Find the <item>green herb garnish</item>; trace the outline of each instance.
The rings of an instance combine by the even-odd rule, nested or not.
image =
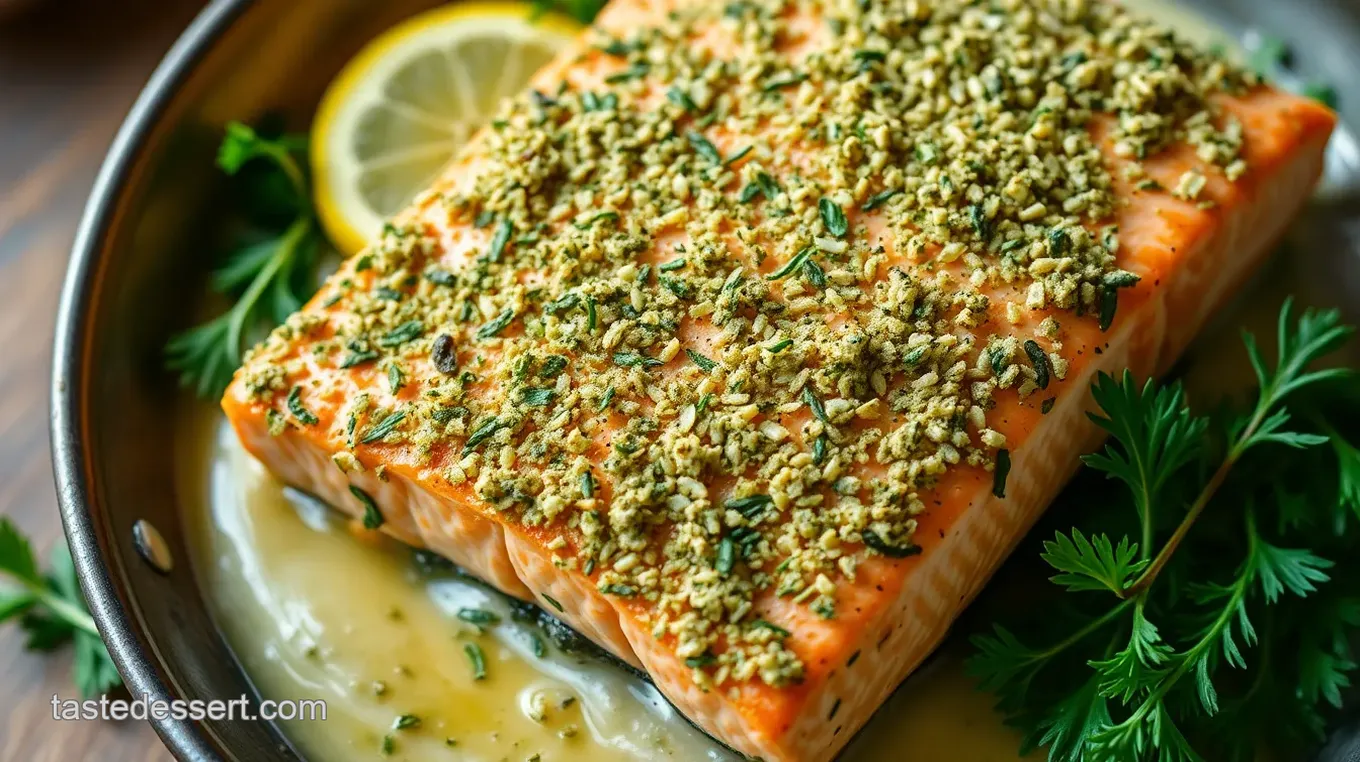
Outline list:
[[[370,444],[382,439],[394,431],[399,424],[406,418],[406,412],[398,410],[388,415],[381,421],[369,429],[359,440],[359,444]]]
[[[524,388],[521,392],[521,401],[526,405],[532,407],[544,407],[550,404],[555,394],[555,390],[551,388],[530,387]]]
[[[470,663],[474,680],[479,681],[486,679],[487,675],[487,670],[485,656],[483,651],[479,644],[475,643],[464,643],[464,651]]]
[[[1035,382],[1040,389],[1046,389],[1050,383],[1051,365],[1047,354],[1039,344],[1033,340],[1026,340],[1023,345],[1023,349],[1033,365],[1036,376]]]
[[[421,336],[424,331],[424,324],[419,320],[412,320],[401,324],[376,340],[377,345],[384,348],[396,348]]]
[[[819,212],[824,225],[830,234],[836,237],[842,237],[848,230],[848,223],[843,210],[840,205],[828,198],[824,197],[818,201]]]
[[[1010,452],[1005,449],[1000,449],[997,453],[994,469],[992,494],[998,498],[1005,498],[1005,488],[1011,465]]]
[[[801,396],[805,404],[807,404],[811,411],[818,420],[827,425],[832,425],[822,401],[816,395],[810,386],[804,386]]]
[[[705,373],[711,373],[714,369],[718,367],[718,363],[691,349],[686,349],[685,351],[688,357]]]
[[[798,270],[811,254],[813,250],[809,247],[800,250],[781,267],[775,271],[766,276],[766,280],[773,281],[780,280]]]
[[[500,422],[497,418],[493,417],[486,420],[472,431],[468,438],[462,451],[464,456],[474,450],[492,436],[501,426]]]
[[[26,635],[25,647],[32,651],[53,651],[69,641],[73,644],[72,679],[78,692],[86,699],[106,693],[122,684],[120,677],[89,613],[78,583],[72,558],[65,544],[60,542],[52,549],[49,574],[42,573],[30,544],[8,517],[0,517],[0,575],[18,587],[0,587],[0,623],[14,619]]]
[[[620,351],[613,354],[613,362],[620,367],[641,367],[648,368],[664,365],[664,362],[659,359],[645,356],[635,352],[625,351]]]
[[[422,723],[418,716],[411,714],[403,714],[394,719],[392,726],[392,730],[404,730],[417,727]]]
[[[309,178],[298,158],[306,153],[305,139],[299,136],[266,137],[241,122],[228,123],[217,157],[218,168],[233,178],[240,195],[235,203],[237,216],[244,218],[248,230],[209,282],[215,291],[236,299],[232,307],[221,316],[172,337],[165,346],[166,367],[178,373],[182,386],[192,387],[199,397],[217,397],[224,391],[241,360],[243,342],[250,331],[263,324],[279,324],[300,308],[315,288],[311,276],[323,241],[312,210]],[[252,206],[269,205],[268,214],[250,214]],[[281,229],[277,220],[281,213],[293,218]]]
[[[286,404],[289,410],[296,419],[301,423],[305,425],[316,425],[320,420],[312,413],[304,407],[301,401],[301,386],[294,385],[290,391],[286,399]]]
[[[919,555],[922,551],[921,547],[913,544],[899,545],[893,545],[885,541],[873,530],[866,529],[861,532],[864,545],[890,558],[904,558]]]
[[[873,211],[901,192],[900,190],[894,189],[888,189],[875,194],[868,199],[861,207],[861,211],[866,212]]]
[[[1259,386],[1252,404],[1198,416],[1189,409],[1179,383],[1163,385],[1101,375],[1091,389],[1100,412],[1092,417],[1113,440],[1100,452],[1083,458],[1088,468],[1120,483],[1119,492],[1075,493],[1080,519],[1103,528],[1127,525],[1129,532],[1061,531],[1043,545],[1042,559],[1057,572],[1052,582],[1079,595],[1062,607],[1063,617],[1038,618],[1011,611],[990,634],[973,639],[979,650],[968,665],[986,689],[1000,694],[1000,709],[1055,758],[1077,762],[1217,759],[1244,762],[1266,755],[1295,759],[1324,738],[1323,702],[1338,706],[1356,666],[1349,646],[1360,627],[1359,565],[1353,562],[1360,507],[1360,461],[1355,448],[1328,422],[1360,411],[1336,390],[1354,385],[1353,371],[1312,367],[1351,335],[1334,312],[1308,311],[1296,319],[1288,303],[1279,314],[1277,363],[1268,365],[1250,334],[1243,337]]]
[[[360,503],[363,509],[362,524],[367,530],[375,530],[379,528],[385,523],[385,519],[373,498],[364,490],[354,485],[349,485],[349,491]]]
[[[721,154],[711,141],[709,141],[703,134],[693,130],[686,132],[686,138],[697,153],[710,162],[716,165],[722,165],[722,158]]]
[[[500,622],[500,617],[496,613],[482,609],[470,608],[460,608],[457,613],[457,617],[461,620],[482,627],[494,626]]]
[[[506,307],[493,319],[482,325],[475,333],[475,337],[480,340],[488,339],[497,336],[515,319],[516,315],[512,307]]]
[[[730,536],[721,538],[718,546],[715,563],[715,568],[720,574],[725,576],[731,573],[735,565],[736,553],[736,544]]]

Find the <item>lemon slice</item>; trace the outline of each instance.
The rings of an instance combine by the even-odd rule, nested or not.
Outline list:
[[[570,42],[580,27],[564,17],[548,14],[531,19],[529,3],[456,3],[414,16],[376,38],[347,64],[325,93],[312,128],[311,147],[315,202],[322,225],[343,254],[358,252],[380,233],[384,220],[402,209],[432,181],[477,128],[491,117],[500,99],[523,89],[532,75]]]

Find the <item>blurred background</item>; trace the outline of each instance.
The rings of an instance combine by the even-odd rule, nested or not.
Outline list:
[[[204,2],[197,0],[0,0],[0,515],[8,516],[29,536],[43,559],[61,534],[48,447],[48,386],[55,305],[74,232],[96,171],[121,120],[162,55]],[[25,650],[19,627],[0,629],[0,759],[4,762],[133,762],[171,759],[147,722],[57,723],[51,719],[51,696],[73,697],[69,648],[49,658]]]

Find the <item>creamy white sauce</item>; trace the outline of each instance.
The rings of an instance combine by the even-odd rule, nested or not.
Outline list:
[[[178,485],[196,540],[195,569],[221,629],[264,698],[325,698],[329,716],[325,722],[287,721],[283,729],[305,755],[318,760],[521,760],[613,762],[617,760],[725,760],[738,758],[690,726],[651,686],[614,665],[567,655],[549,643],[546,657],[535,656],[536,626],[516,623],[503,599],[477,584],[451,577],[422,575],[408,551],[393,541],[354,536],[330,509],[285,489],[242,450],[217,410],[191,404],[180,417]],[[1016,761],[1020,738],[993,713],[991,696],[978,692],[963,675],[958,654],[948,648],[892,697],[845,752],[844,762],[884,762],[905,757],[993,762]],[[1125,4],[1147,11],[1201,43],[1227,43],[1225,35],[1184,8],[1163,0],[1134,0]],[[460,608],[494,611],[501,621],[483,632],[456,617]],[[487,678],[476,681],[464,647],[475,643],[485,654]],[[421,718],[417,727],[394,731],[392,722],[403,713]],[[391,755],[383,757],[384,736],[391,738]]]
[[[179,487],[196,540],[196,570],[220,628],[265,698],[325,698],[328,720],[284,722],[285,732],[310,757],[335,762],[379,759],[385,734],[394,737],[392,759],[528,760],[537,752],[545,760],[609,762],[616,760],[734,760],[738,758],[691,727],[649,684],[608,663],[566,655],[542,638],[537,626],[516,624],[503,598],[480,585],[445,575],[425,576],[411,560],[411,551],[390,540],[352,535],[337,514],[313,500],[283,487],[243,450],[217,410],[190,404],[181,415]],[[896,759],[905,743],[928,759],[940,754],[983,762],[1013,761],[1020,740],[990,710],[991,699],[964,680],[956,654],[946,652],[889,701],[846,753],[846,761],[867,762]],[[456,617],[461,608],[495,612],[501,621],[482,634]],[[485,652],[487,679],[476,682],[464,646],[474,642]],[[392,723],[402,713],[420,717],[420,727],[393,732]],[[548,656],[535,657],[534,637],[546,641]]]

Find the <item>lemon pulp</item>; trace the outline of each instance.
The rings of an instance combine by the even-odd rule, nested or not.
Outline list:
[[[522,90],[532,75],[571,42],[578,25],[552,13],[532,19],[528,3],[457,3],[414,16],[373,40],[344,68],[325,93],[313,125],[311,145],[316,207],[324,228],[345,255],[359,251],[380,232],[385,219],[398,212],[445,167],[454,154],[491,115],[501,99]]]

